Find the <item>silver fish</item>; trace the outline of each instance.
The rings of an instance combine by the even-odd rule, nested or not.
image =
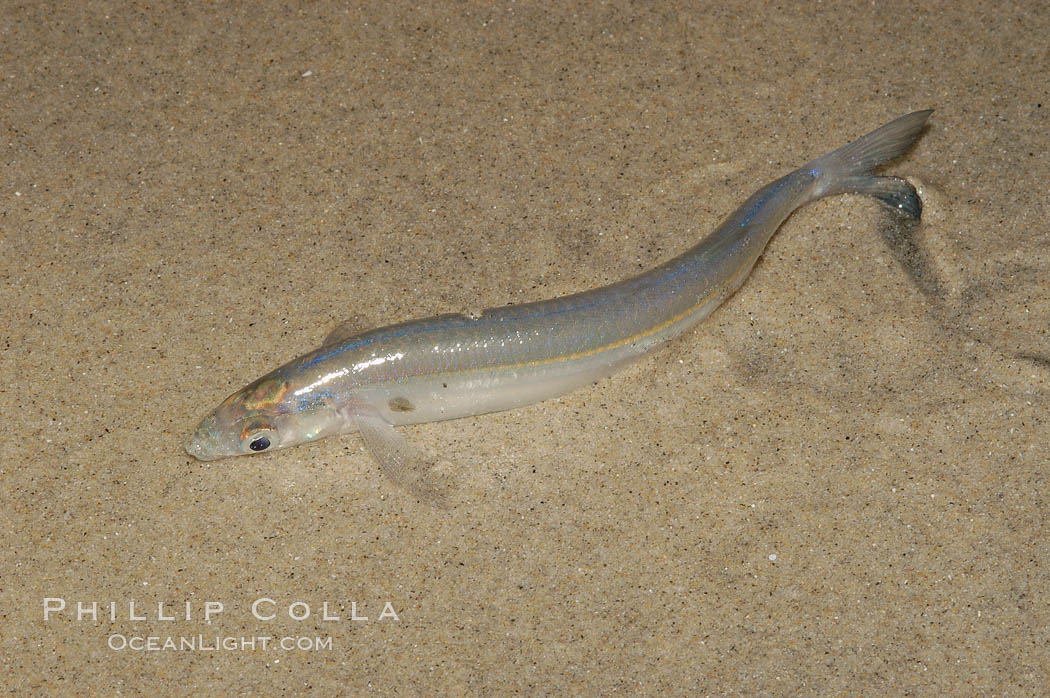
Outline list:
[[[919,136],[932,109],[905,115],[761,188],[695,247],[644,273],[600,288],[544,301],[484,310],[479,314],[447,314],[354,333],[346,326],[337,327],[318,348],[274,370],[229,397],[200,422],[185,449],[201,461],[271,451],[347,432],[358,432],[382,469],[395,481],[418,493],[426,491],[426,462],[393,427],[510,409],[555,397],[604,377],[697,324],[740,287],[775,231],[796,208],[820,198],[843,193],[870,194],[903,215],[918,219],[922,206],[915,188],[901,178],[872,175],[873,170],[904,153]]]

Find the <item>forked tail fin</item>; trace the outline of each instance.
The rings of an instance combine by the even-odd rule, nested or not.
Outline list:
[[[858,193],[872,196],[894,209],[915,218],[921,216],[921,202],[913,186],[901,178],[872,175],[872,171],[889,161],[903,155],[919,136],[932,110],[922,110],[905,115],[832,152],[813,161],[804,167],[817,177],[816,198],[844,193]]]

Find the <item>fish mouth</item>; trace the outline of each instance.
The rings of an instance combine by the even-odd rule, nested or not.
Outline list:
[[[198,439],[194,437],[185,444],[185,449],[188,454],[201,461],[211,461],[220,458],[207,452],[202,444]]]
[[[213,414],[203,420],[199,425],[185,445],[185,449],[188,454],[201,461],[212,461],[224,457],[218,443],[216,428],[217,424],[217,417]]]

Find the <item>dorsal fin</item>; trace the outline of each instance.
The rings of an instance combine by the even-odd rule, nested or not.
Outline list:
[[[335,326],[326,336],[320,346],[325,347],[340,343],[362,332],[366,326],[365,322],[361,316],[355,316]]]

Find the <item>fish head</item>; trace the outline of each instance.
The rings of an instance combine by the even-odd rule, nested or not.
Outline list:
[[[186,452],[200,460],[209,461],[234,456],[267,452],[296,445],[331,433],[332,421],[330,411],[308,404],[294,395],[290,382],[276,372],[260,379],[231,395],[201,421],[187,443]]]

